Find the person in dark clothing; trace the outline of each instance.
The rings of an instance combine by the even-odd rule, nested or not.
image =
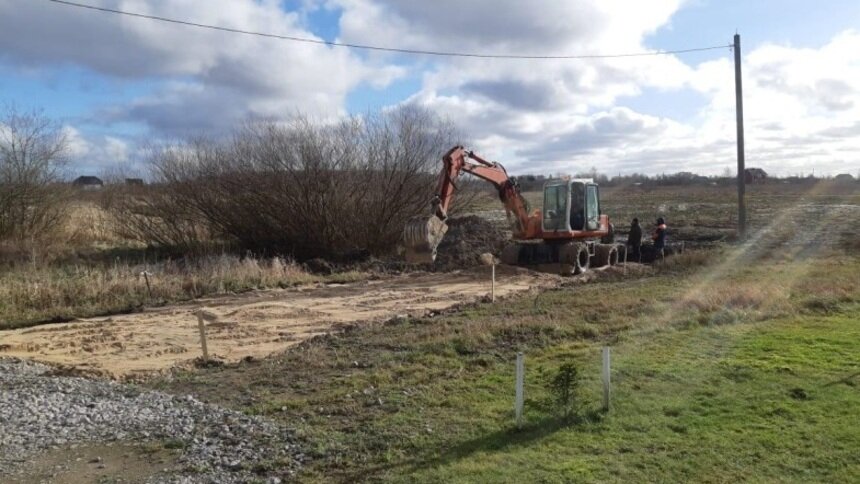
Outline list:
[[[631,224],[628,237],[627,244],[630,248],[631,259],[636,260],[641,262],[642,229],[640,224],[638,218],[634,218]]]
[[[656,228],[652,237],[654,250],[655,250],[655,256],[659,256],[661,260],[665,258],[666,234],[667,227],[664,219],[661,217],[656,220]]]

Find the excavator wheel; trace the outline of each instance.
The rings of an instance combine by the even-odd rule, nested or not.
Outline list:
[[[586,245],[584,244],[572,242],[561,247],[559,251],[559,261],[564,268],[566,266],[571,268],[571,272],[575,275],[587,272],[589,267],[591,258]]]
[[[616,246],[618,254],[618,262],[621,263],[626,263],[627,259],[627,254],[628,250],[626,245],[624,244],[617,244]]]
[[[521,248],[519,244],[512,243],[505,246],[502,251],[500,257],[501,262],[506,265],[515,266],[519,264],[519,257]]]
[[[599,244],[595,246],[594,265],[597,267],[602,267],[606,266],[617,265],[619,260],[619,255],[617,246],[614,244]]]

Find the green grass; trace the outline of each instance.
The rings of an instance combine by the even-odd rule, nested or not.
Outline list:
[[[377,480],[411,482],[478,482],[803,481],[853,482],[860,478],[860,419],[855,418],[860,410],[860,277],[860,257],[824,253],[815,259],[776,259],[757,264],[719,264],[719,260],[741,260],[729,253],[706,265],[679,263],[642,280],[620,279],[568,287],[490,305],[480,305],[449,316],[357,328],[343,334],[315,339],[281,356],[231,367],[189,372],[149,383],[160,390],[195,393],[201,398],[278,420],[295,429],[313,458],[299,477],[312,482]],[[564,421],[550,403],[546,384],[560,365],[573,361],[582,375],[580,419]],[[516,351],[526,353],[526,426],[518,431],[513,424],[513,371]],[[599,354],[603,344],[613,345],[613,408],[607,415],[600,412]]]
[[[765,324],[696,328],[653,335],[646,343],[635,337],[614,346],[614,407],[606,416],[572,426],[561,426],[537,408],[528,413],[529,423],[525,431],[508,430],[471,440],[428,461],[405,467],[410,480],[436,482],[456,479],[461,482],[517,481],[568,482],[572,480],[605,481],[697,481],[722,482],[735,480],[852,482],[860,476],[860,464],[855,457],[860,445],[856,416],[860,403],[857,357],[860,353],[860,333],[855,316],[806,317],[772,321]],[[546,352],[533,358],[530,367],[555,364],[566,357],[580,360],[586,373],[597,375],[599,354],[593,347],[566,355],[562,352]],[[595,409],[600,389],[596,377],[588,378],[584,396]],[[787,356],[772,358],[774,351]]]

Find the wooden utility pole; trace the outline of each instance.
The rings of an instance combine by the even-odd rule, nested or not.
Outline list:
[[[742,84],[741,65],[741,43],[739,34],[735,34],[733,47],[734,51],[735,75],[737,131],[737,164],[738,168],[737,175],[738,201],[738,237],[743,238],[746,234],[745,180],[745,155],[744,142]]]

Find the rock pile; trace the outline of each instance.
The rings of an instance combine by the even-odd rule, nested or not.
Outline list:
[[[294,473],[304,458],[291,433],[268,421],[203,403],[190,396],[179,397],[151,391],[144,391],[128,385],[69,376],[52,376],[52,367],[16,360],[0,360],[0,475],[11,476],[19,475],[27,461],[34,458],[40,451],[85,443],[126,442],[182,442],[183,449],[178,468],[170,471],[174,474],[164,482],[209,482],[230,483],[256,480],[278,482]],[[266,462],[278,462],[278,468],[269,470],[273,475],[259,474]]]

